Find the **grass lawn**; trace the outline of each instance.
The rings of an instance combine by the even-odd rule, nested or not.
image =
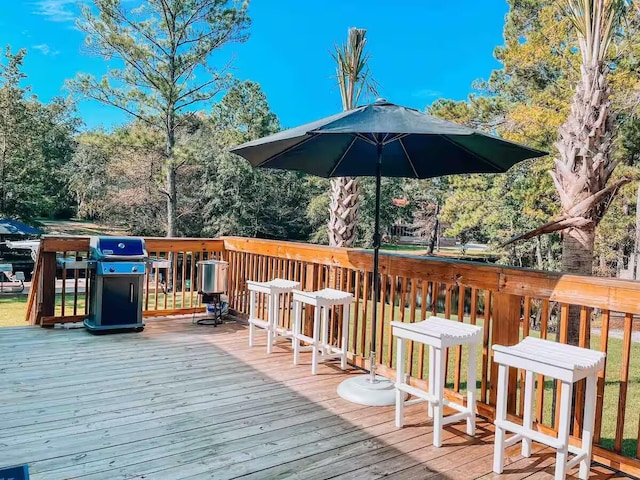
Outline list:
[[[26,326],[25,317],[26,313],[27,295],[23,294],[4,294],[0,296],[0,327],[17,326]],[[150,293],[148,302],[149,310],[158,310],[179,308],[183,308],[183,297],[182,292],[176,292],[175,296],[171,293],[165,294],[160,292],[156,295],[156,293]],[[73,293],[67,293],[64,300],[65,308],[65,315],[74,315],[74,302]],[[75,314],[80,315],[85,314],[85,293],[79,293],[75,307]],[[197,294],[194,292],[192,296],[185,292],[184,299],[184,307],[197,306]],[[62,294],[56,294],[55,309],[56,315],[62,315]],[[157,295],[157,309],[156,306],[156,297]]]
[[[432,255],[439,257],[452,258],[470,260],[476,260],[491,259],[496,257],[496,255],[486,250],[468,248],[463,255],[461,247],[442,247]],[[381,251],[394,252],[402,254],[427,255],[427,247],[419,245],[407,245],[385,244],[381,246]]]
[[[27,295],[21,294],[4,294],[0,296],[0,327],[17,326],[26,326],[25,318]]]

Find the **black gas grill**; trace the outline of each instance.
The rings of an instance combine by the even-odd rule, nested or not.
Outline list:
[[[103,333],[121,331],[142,331],[144,327],[142,319],[142,307],[145,269],[148,256],[143,238],[127,237],[91,237],[89,255],[93,267],[90,271],[89,317],[83,322],[88,332],[97,333]]]

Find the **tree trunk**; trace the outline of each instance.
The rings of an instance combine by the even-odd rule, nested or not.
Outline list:
[[[562,240],[562,271],[568,273],[583,275],[591,275],[593,270],[593,252],[595,237],[595,228],[588,226],[583,229],[572,228],[565,231]],[[569,308],[568,334],[567,338],[570,345],[579,345],[580,327],[580,307],[574,306]]]
[[[330,246],[343,247],[352,247],[355,243],[357,230],[359,186],[356,178],[352,177],[337,177],[331,179],[330,202],[330,217],[328,226],[329,242]]]
[[[173,156],[173,151],[175,144],[175,119],[171,115],[167,118],[166,159],[165,163],[166,167],[166,179],[167,183],[166,187],[167,201],[167,220],[166,237],[172,237],[176,236],[176,219],[177,191],[176,178],[177,174]],[[169,263],[169,267],[167,271],[166,287],[167,293],[173,291],[174,285],[173,279],[174,273],[174,253],[170,252],[168,257]]]
[[[5,207],[5,203],[6,193],[5,188],[6,182],[5,175],[6,153],[6,147],[4,147],[2,153],[0,157],[0,214],[6,214]]]
[[[176,174],[176,170],[171,159],[167,166],[167,222],[166,237],[174,237],[176,234],[176,203],[177,197]]]
[[[176,234],[177,187],[176,182],[176,169],[173,156],[173,152],[175,144],[175,119],[170,115],[167,119],[166,144],[166,175],[167,215],[167,220],[166,237],[174,237]]]
[[[544,263],[542,253],[542,249],[541,240],[540,236],[536,236],[536,247],[535,249],[537,264],[538,269],[543,270],[544,268]]]
[[[439,217],[440,207],[439,203],[436,203],[434,228],[431,237],[428,251],[429,255],[433,255],[435,249],[438,242],[439,234]]]

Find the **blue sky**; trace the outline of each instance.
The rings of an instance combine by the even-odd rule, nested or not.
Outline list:
[[[330,52],[335,44],[344,42],[349,27],[366,28],[372,73],[380,85],[380,95],[393,102],[421,109],[438,98],[464,99],[470,93],[472,80],[486,77],[499,65],[493,57],[493,49],[502,43],[502,30],[508,7],[504,0],[327,0],[319,1],[297,0],[252,0],[249,8],[252,24],[249,40],[243,44],[230,46],[221,56],[211,58],[213,63],[225,63],[228,53],[234,56],[233,74],[241,79],[250,79],[261,84],[272,108],[284,126],[289,127],[331,114],[341,109],[340,95],[334,79],[335,68]],[[82,53],[83,33],[73,27],[78,13],[78,0],[12,0],[3,4],[3,14],[0,18],[0,46],[11,45],[13,49],[26,48],[28,52],[24,69],[33,92],[43,101],[68,93],[64,88],[64,80],[75,76],[77,72],[89,72],[101,77],[107,68],[104,60]],[[79,111],[88,128],[103,126],[107,128],[127,120],[126,115],[113,108],[85,100],[79,104]]]

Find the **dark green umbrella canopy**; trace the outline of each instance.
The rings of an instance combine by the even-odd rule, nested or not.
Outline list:
[[[498,173],[507,171],[513,165],[526,159],[544,156],[545,152],[511,142],[424,114],[416,110],[396,105],[381,99],[370,105],[360,107],[240,145],[230,150],[248,160],[252,166],[299,171],[323,177],[360,176],[376,176],[376,206],[375,210],[373,278],[378,280],[380,239],[380,213],[381,177],[427,178],[464,173]],[[375,373],[376,357],[376,334],[371,334],[370,383],[377,382]],[[371,331],[377,332],[377,308],[373,308]],[[380,300],[380,281],[374,281],[374,301]]]
[[[446,175],[468,173],[503,173],[516,163],[529,158],[544,156],[546,152],[527,147],[428,115],[412,109],[379,100],[372,104],[360,107],[240,145],[230,150],[247,159],[253,166],[300,171],[323,177],[350,176],[377,176],[378,147],[382,145],[380,175],[388,177],[428,178]]]

